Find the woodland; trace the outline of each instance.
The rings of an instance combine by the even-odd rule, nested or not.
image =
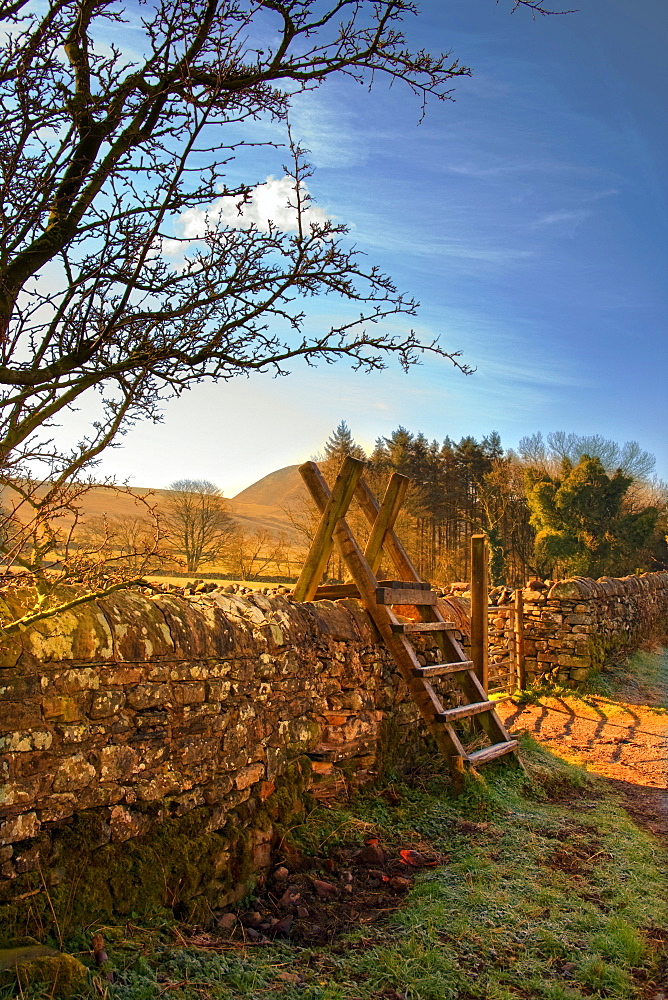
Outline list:
[[[399,426],[390,436],[378,439],[370,456],[356,443],[344,420],[326,441],[321,460],[326,477],[332,479],[346,454],[369,461],[367,476],[381,494],[389,474],[395,471],[410,477],[412,483],[399,525],[401,534],[423,576],[441,582],[469,579],[469,540],[472,533],[485,533],[490,554],[490,581],[495,585],[521,586],[532,576],[552,579],[570,576],[616,576],[668,568],[666,536],[668,497],[667,487],[653,476],[654,458],[633,441],[621,446],[602,437],[552,432],[544,439],[540,433],[521,438],[517,451],[505,449],[495,431],[478,440],[469,435],[456,442],[447,436],[441,444]],[[334,577],[343,570],[334,566]]]

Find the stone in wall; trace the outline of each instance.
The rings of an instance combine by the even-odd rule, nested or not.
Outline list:
[[[628,655],[646,642],[665,640],[668,635],[668,572],[658,572],[617,579],[607,577],[596,580],[579,577],[548,584],[539,580],[532,581],[523,591],[525,664],[528,684],[547,678],[562,684],[578,686],[608,658]],[[488,617],[490,687],[509,688],[509,668],[502,662],[508,659],[513,638],[513,622],[512,593],[503,587],[491,590]],[[461,584],[456,596],[447,600],[460,604],[468,617],[470,602]],[[465,648],[469,645],[470,624],[467,617],[461,623]]]

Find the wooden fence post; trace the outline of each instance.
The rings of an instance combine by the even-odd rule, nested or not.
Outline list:
[[[471,538],[471,656],[476,674],[486,694],[489,686],[488,673],[488,601],[487,568],[487,551],[486,536],[474,534]]]
[[[516,674],[515,681],[520,691],[525,690],[526,686],[526,674],[524,640],[523,613],[523,593],[521,588],[516,588],[514,596],[514,628],[515,634],[514,638],[516,669]]]

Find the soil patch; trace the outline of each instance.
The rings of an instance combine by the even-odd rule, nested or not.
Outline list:
[[[511,699],[499,705],[498,711],[507,727],[515,731],[529,730],[542,743],[557,753],[606,777],[643,787],[668,788],[668,776],[666,772],[666,740],[668,736],[668,715],[664,709],[645,705],[617,704],[606,698],[592,695],[582,698],[567,695],[553,696],[540,696],[535,703],[522,704]]]
[[[638,824],[668,842],[668,793],[660,788],[640,786],[627,781],[608,779],[610,784],[624,796],[626,809]]]
[[[420,844],[418,849],[398,849],[384,846],[375,838],[362,845],[335,848],[324,858],[292,858],[290,869],[280,864],[246,907],[217,914],[218,931],[204,933],[198,928],[193,928],[188,943],[201,947],[218,947],[221,942],[266,945],[274,939],[289,939],[292,943],[304,945],[329,944],[342,932],[374,923],[400,907],[418,872],[444,864],[448,857],[433,851],[427,844]]]

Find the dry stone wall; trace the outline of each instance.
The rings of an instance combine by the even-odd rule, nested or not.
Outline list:
[[[597,581],[579,577],[558,582],[541,590],[524,590],[524,623],[526,667],[528,684],[546,675],[560,683],[577,684],[582,682],[608,658],[628,654],[647,642],[665,640],[668,635],[668,572],[658,572],[623,578],[602,578]]]
[[[68,907],[66,886],[82,856],[88,885],[97,884],[97,915],[142,907],[137,881],[147,883],[159,843],[162,868],[169,853],[172,875],[157,886],[171,907],[204,899],[208,908],[223,905],[246,887],[249,871],[267,864],[279,830],[303,809],[305,794],[327,797],[354,781],[365,781],[380,765],[384,722],[413,729],[416,710],[368,616],[355,601],[294,605],[282,597],[239,597],[218,593],[189,598],[124,592],[84,606],[39,625],[2,651],[0,663],[0,767],[3,773],[0,806],[0,905],[16,924],[47,873],[53,899]],[[199,883],[174,861],[175,843],[182,854],[197,847],[216,877]],[[424,648],[423,662],[436,662],[436,649]],[[144,875],[128,878],[132,865]]]
[[[308,797],[326,798],[372,776],[407,732],[415,743],[417,714],[404,685],[367,615],[356,601],[295,605],[280,597],[214,594],[184,596],[128,592],[107,597],[40,624],[0,650],[0,939],[4,926],[25,934],[47,926],[52,917],[78,924],[158,906],[202,920],[246,891],[252,872],[265,867],[287,827],[302,821]],[[668,632],[668,573],[614,580],[566,580],[545,589],[526,589],[524,622],[527,680],[547,675],[562,683],[577,684],[609,655],[629,652],[652,636],[663,638]],[[509,608],[500,606],[491,611],[492,656],[501,656]],[[443,608],[463,634],[468,630],[467,601],[460,595]],[[19,616],[27,598],[18,591],[5,597],[6,615]],[[422,663],[439,661],[432,637],[420,648]],[[458,700],[450,680],[441,688],[446,704]]]
[[[668,572],[658,572],[619,578],[592,579],[577,577],[549,584],[536,580],[523,590],[523,622],[526,675],[528,684],[547,678],[561,684],[578,685],[609,658],[627,655],[648,642],[668,639]],[[490,594],[491,601],[488,613],[489,667],[490,687],[507,685],[511,678],[508,668],[498,664],[508,658],[515,631],[515,616],[512,591],[496,587]],[[467,591],[461,592],[462,585],[454,585],[460,589],[450,602],[458,606],[463,616],[459,623],[465,634],[469,631],[470,598]]]

